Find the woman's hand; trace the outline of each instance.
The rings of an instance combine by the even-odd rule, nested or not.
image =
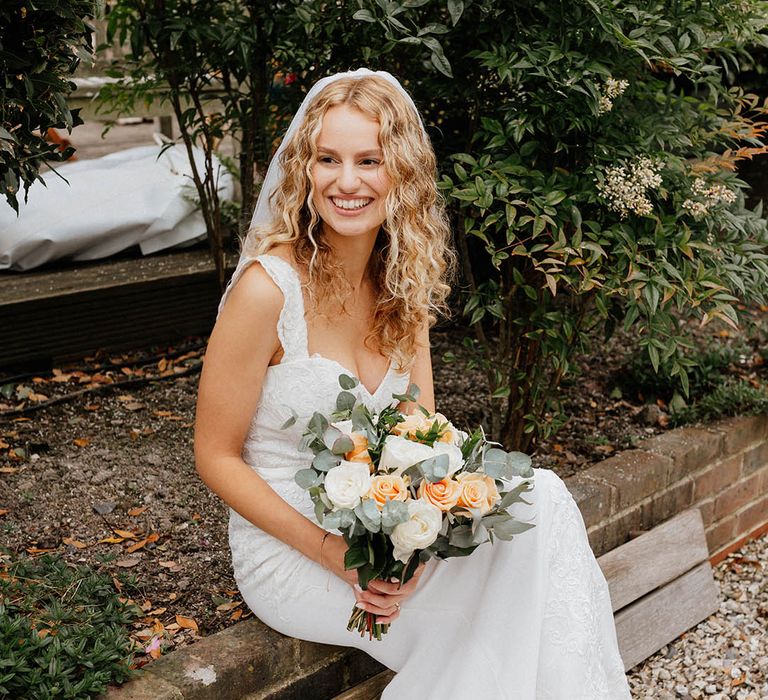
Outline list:
[[[344,556],[347,550],[347,545],[342,536],[330,534],[322,547],[322,564],[333,573],[353,587],[355,597],[358,604],[363,609],[376,615],[378,624],[388,624],[397,618],[400,613],[400,607],[415,591],[425,566],[423,563],[419,564],[412,578],[402,586],[397,582],[389,582],[381,580],[374,580],[369,583],[367,590],[362,590],[358,584],[357,570],[348,570],[344,568]]]
[[[420,563],[411,579],[401,586],[399,581],[389,582],[378,579],[370,581],[366,591],[355,587],[355,596],[359,605],[368,612],[375,614],[377,624],[388,624],[399,617],[401,605],[415,592],[426,564]]]

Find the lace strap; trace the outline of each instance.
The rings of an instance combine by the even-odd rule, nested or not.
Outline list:
[[[274,255],[263,254],[252,258],[241,258],[227,286],[219,304],[218,313],[220,314],[228,295],[249,265],[258,261],[283,293],[284,301],[277,324],[278,336],[284,352],[283,361],[308,357],[306,323],[304,317],[304,306],[300,280],[297,273],[289,263]]]

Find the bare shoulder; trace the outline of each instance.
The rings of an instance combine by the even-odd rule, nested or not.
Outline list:
[[[256,261],[248,266],[230,292],[222,314],[223,316],[229,307],[229,316],[256,315],[264,320],[278,317],[284,301],[283,293],[264,267]]]

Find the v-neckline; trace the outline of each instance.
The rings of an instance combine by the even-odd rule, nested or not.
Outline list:
[[[314,353],[308,356],[310,360],[319,359],[334,364],[338,367],[346,372],[350,376],[357,380],[359,385],[367,394],[371,398],[375,398],[386,382],[390,375],[393,367],[391,359],[388,364],[387,369],[381,380],[376,388],[372,393],[359,377],[340,362],[332,358],[327,357],[319,353]]]
[[[308,327],[306,322],[304,302],[301,278],[298,272],[291,263],[279,256],[266,253],[262,256],[275,258],[279,260],[290,269],[298,288],[298,292],[297,301],[299,305],[298,316],[304,325],[304,352],[307,359],[320,359],[324,361],[332,363],[357,380],[360,386],[370,398],[376,398],[390,376],[393,366],[392,361],[390,360],[384,375],[373,392],[365,385],[359,377],[339,361],[316,352],[310,355],[309,351],[308,334]],[[278,366],[283,363],[281,362],[273,366]]]

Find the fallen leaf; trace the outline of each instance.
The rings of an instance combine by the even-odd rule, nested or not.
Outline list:
[[[137,411],[142,409],[145,407],[143,403],[137,402],[124,403],[124,409],[132,411]]]
[[[72,538],[62,537],[62,543],[73,546],[79,549],[82,549],[88,546],[84,543],[79,541]]]
[[[192,516],[192,520],[202,520],[202,516],[197,512],[194,512]]]
[[[149,616],[157,616],[161,615],[167,611],[167,608],[163,607],[164,608],[158,608],[149,612],[148,613]]]
[[[0,467],[0,473],[4,473],[11,474],[16,472],[19,471],[19,468],[9,467]]]
[[[166,358],[161,358],[158,363],[158,371],[161,372],[165,371],[167,367],[168,363],[168,362]]]
[[[74,444],[79,447],[84,447],[90,444],[90,439],[86,438],[77,438],[73,440]]]
[[[25,550],[31,554],[40,554],[55,551],[55,548],[43,548],[33,547],[29,547]]]
[[[134,539],[138,540],[139,539],[137,535],[131,531],[113,528],[113,532],[121,537],[129,539]]]
[[[0,509],[0,516],[8,515],[7,514],[11,511],[8,509]]]
[[[146,612],[152,608],[152,603],[150,600],[146,599],[143,603],[139,605],[139,606],[142,611]]]
[[[232,602],[225,603],[217,606],[216,610],[222,612],[227,612],[236,608],[242,605],[242,601],[230,601]]]
[[[128,511],[128,515],[132,517],[135,517],[139,515],[145,511],[150,507],[148,506],[143,506],[141,507],[137,507],[133,508]]]
[[[112,580],[115,587],[118,592],[122,592],[122,585],[119,581],[119,580],[112,576]]]
[[[140,563],[141,560],[137,557],[129,557],[120,559],[115,562],[116,565],[123,568],[128,568],[133,567]]]
[[[100,409],[100,405],[98,404],[87,404],[84,406],[85,410],[92,412]]]
[[[158,562],[161,567],[168,569],[173,572],[178,572],[181,568],[180,564],[176,562],[168,560],[169,561],[160,561]]]
[[[127,552],[132,553],[144,547],[148,544],[156,541],[159,539],[159,535],[157,533],[153,533],[141,541],[135,543],[126,549]]]
[[[105,538],[98,541],[100,543],[105,543],[114,544],[121,543],[125,541],[125,538],[119,537],[107,537],[109,538]]]
[[[121,372],[127,376],[131,376],[135,373],[134,372],[130,367],[121,367]]]
[[[123,402],[127,402],[134,401],[135,397],[129,394],[122,394],[118,396],[117,395],[117,400]]]
[[[191,629],[197,632],[199,631],[197,624],[193,619],[183,616],[177,614],[175,617],[176,621],[181,628]]]
[[[47,401],[49,397],[43,394],[39,393],[35,393],[31,392],[27,398],[31,401],[38,402]]]
[[[229,616],[229,620],[235,621],[239,619],[242,615],[243,614],[243,610],[241,609],[237,609]]]
[[[10,447],[10,444],[6,442],[1,438],[0,439],[0,449],[5,449]]]

